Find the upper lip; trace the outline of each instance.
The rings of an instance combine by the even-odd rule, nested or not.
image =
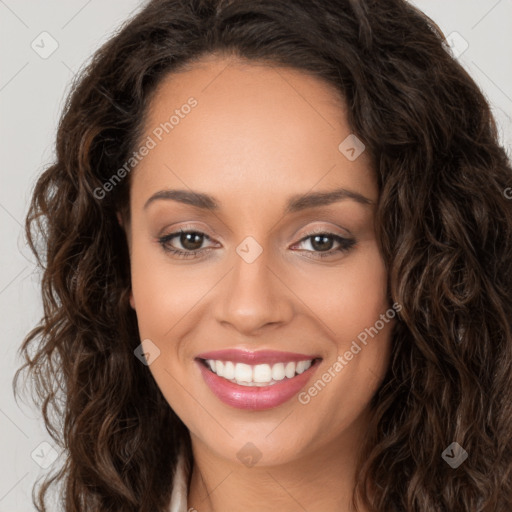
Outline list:
[[[262,364],[273,364],[281,362],[296,362],[306,360],[311,360],[319,358],[319,356],[288,352],[267,350],[251,351],[240,349],[226,349],[197,354],[196,358],[206,360],[208,359],[212,360],[231,361],[235,363],[243,363],[251,365]]]

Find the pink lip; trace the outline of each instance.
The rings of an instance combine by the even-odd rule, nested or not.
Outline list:
[[[273,385],[257,387],[252,387],[240,385],[229,381],[217,375],[205,366],[204,362],[196,359],[199,368],[206,383],[214,394],[224,403],[235,408],[249,410],[262,410],[274,408],[288,401],[300,391],[306,384],[316,370],[319,360],[315,359],[311,367],[301,374],[289,379],[286,378]]]
[[[317,355],[310,355],[288,352],[264,350],[253,352],[245,350],[235,349],[221,350],[198,354],[195,358],[204,359],[208,359],[237,362],[253,365],[260,364],[273,364],[281,362],[296,362],[306,360],[310,360],[320,357]]]

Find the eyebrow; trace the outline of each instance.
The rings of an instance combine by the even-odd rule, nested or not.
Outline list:
[[[349,189],[343,188],[339,188],[331,191],[316,192],[291,196],[288,201],[284,213],[289,214],[315,207],[324,206],[347,199],[352,200],[365,206],[374,205],[373,201],[359,193]],[[207,209],[217,212],[220,208],[218,201],[212,196],[204,193],[192,191],[172,189],[165,189],[157,192],[150,197],[144,205],[143,209],[146,209],[153,202],[157,200],[172,200],[193,206],[198,208]]]

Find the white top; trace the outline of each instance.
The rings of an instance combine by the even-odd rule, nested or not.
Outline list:
[[[168,512],[188,512],[187,506],[188,496],[188,484],[189,470],[183,449],[178,456],[178,461],[176,466],[173,487],[171,498],[168,510]]]

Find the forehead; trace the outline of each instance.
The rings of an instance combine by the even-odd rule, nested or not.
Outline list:
[[[342,186],[353,189],[375,200],[377,192],[370,161],[364,152],[354,161],[350,161],[338,147],[352,132],[346,121],[346,106],[339,92],[330,84],[297,70],[225,58],[207,57],[186,70],[168,76],[159,84],[148,110],[143,139],[151,138],[153,147],[137,166],[133,178],[133,188],[147,195],[165,187],[199,190],[220,197],[225,196],[243,201],[305,193],[313,188],[324,189]]]

